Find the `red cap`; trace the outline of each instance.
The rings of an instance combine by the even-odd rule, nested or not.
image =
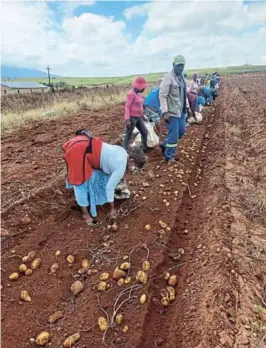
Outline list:
[[[140,90],[144,89],[148,87],[147,81],[142,77],[137,77],[134,82],[133,84],[133,88],[134,87]]]

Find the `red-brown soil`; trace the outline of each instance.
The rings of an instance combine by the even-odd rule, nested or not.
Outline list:
[[[47,347],[60,347],[67,336],[80,331],[80,340],[73,346],[79,348],[101,347],[142,348],[164,347],[171,348],[266,347],[265,333],[266,265],[265,191],[266,163],[266,101],[261,87],[266,75],[255,77],[228,77],[223,80],[220,94],[214,107],[205,108],[203,124],[189,128],[179,147],[180,160],[175,167],[161,163],[160,150],[156,148],[149,155],[149,162],[141,174],[126,177],[135,196],[122,206],[123,211],[137,208],[128,216],[119,218],[119,229],[117,233],[108,232],[106,219],[99,228],[92,230],[86,227],[74,205],[73,195],[64,188],[65,169],[60,147],[78,128],[87,127],[106,141],[118,143],[123,126],[123,105],[59,120],[40,122],[25,130],[2,139],[2,225],[9,233],[9,237],[2,237],[2,348],[23,348],[36,346],[32,339],[44,330],[50,331],[51,337]],[[147,257],[151,265],[147,283],[131,293],[131,299],[123,304],[119,312],[123,313],[125,323],[111,327],[104,336],[96,324],[99,316],[113,315],[115,302],[119,293],[135,284],[135,275]],[[108,280],[109,290],[100,293],[95,289],[102,271],[112,272],[122,262],[125,255],[130,255],[132,284],[118,286],[114,280]],[[43,262],[30,276],[20,276],[18,280],[10,281],[9,276],[22,262],[21,258],[34,249]],[[167,270],[177,275],[176,298],[166,309],[160,303],[160,291],[167,286],[162,274]],[[91,276],[78,276],[82,258],[88,258],[99,272]],[[84,283],[84,290],[75,298],[70,291],[70,285],[78,278]],[[61,309],[65,315],[54,324],[48,324],[48,316]],[[33,300],[29,303],[20,301],[20,290],[27,290]],[[160,239],[160,220],[172,228]],[[146,292],[149,301],[143,305],[139,305],[139,295]],[[57,261],[60,267],[54,275],[50,274],[50,266]],[[65,259],[70,253],[76,257],[71,268]],[[104,219],[107,210],[103,207],[99,209],[99,221]],[[145,224],[151,224],[151,230],[145,231]],[[61,256],[55,257],[56,250],[61,250]],[[123,332],[124,324],[128,326],[128,332]],[[164,202],[165,199],[171,203],[167,208]],[[143,187],[143,182],[149,183],[149,187]]]

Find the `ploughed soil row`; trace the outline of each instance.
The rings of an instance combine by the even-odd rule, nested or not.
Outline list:
[[[263,310],[266,301],[265,278],[265,221],[263,217],[263,196],[265,169],[261,162],[265,161],[265,104],[258,88],[263,77],[225,79],[216,105],[205,109],[203,124],[189,128],[179,147],[180,161],[174,166],[161,163],[160,150],[156,148],[150,153],[147,168],[139,175],[128,175],[132,198],[120,206],[119,230],[114,234],[107,229],[106,208],[99,209],[99,221],[104,220],[100,228],[90,230],[81,222],[80,214],[75,208],[72,194],[64,189],[64,164],[59,147],[78,128],[87,127],[107,141],[118,142],[122,128],[123,106],[66,119],[37,124],[26,132],[3,140],[3,155],[2,164],[4,209],[14,205],[2,215],[3,226],[11,236],[2,238],[2,346],[10,348],[35,346],[30,340],[44,329],[51,333],[50,347],[59,347],[67,336],[79,331],[81,336],[75,347],[98,347],[149,348],[162,346],[167,348],[220,347],[264,347],[265,317]],[[124,256],[128,256],[131,264],[129,275],[132,279],[131,283],[119,286],[112,278],[106,282],[111,286],[106,291],[99,293],[97,287],[102,271],[112,273],[115,267],[121,264]],[[17,281],[9,281],[9,275],[16,271],[23,257],[34,249],[43,262],[30,276],[21,276]],[[176,299],[167,307],[161,306],[161,292],[167,285],[163,274],[167,271],[177,276]],[[122,325],[113,324],[105,334],[99,331],[97,321],[99,316],[109,317],[110,323],[117,306],[126,300],[118,311],[125,317]],[[136,288],[135,276],[145,259],[151,263],[147,283]],[[89,258],[91,268],[99,271],[93,275],[78,275],[82,258]],[[70,291],[70,285],[78,278],[84,283],[84,290],[76,297]],[[63,311],[63,317],[53,324],[48,324],[48,316],[59,310]],[[19,301],[21,290],[28,290],[33,300],[29,303]],[[146,293],[149,300],[143,305],[139,305],[139,295]],[[50,266],[56,262],[60,265],[55,275],[50,273]],[[75,261],[70,267],[66,259],[69,254],[75,255]],[[162,228],[158,221],[166,223],[171,229]],[[60,250],[62,254],[56,258],[55,251]],[[124,289],[132,290],[122,297]],[[144,229],[147,224],[151,226],[150,230]],[[123,330],[126,324],[129,331]]]

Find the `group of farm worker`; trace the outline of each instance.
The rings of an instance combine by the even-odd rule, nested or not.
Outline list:
[[[77,131],[74,137],[63,145],[64,156],[67,166],[67,176],[66,187],[74,189],[75,199],[81,210],[83,219],[88,226],[97,226],[97,213],[96,206],[109,203],[109,218],[112,222],[118,217],[114,204],[114,199],[129,198],[130,192],[123,178],[131,163],[137,168],[141,169],[145,165],[147,157],[145,153],[149,151],[147,143],[148,131],[145,124],[149,122],[154,123],[159,139],[162,135],[161,126],[161,119],[165,121],[168,131],[167,137],[160,144],[164,159],[169,163],[175,162],[175,156],[178,143],[186,131],[187,119],[187,112],[192,118],[199,111],[199,107],[207,102],[213,103],[215,97],[214,92],[219,82],[219,77],[217,73],[213,74],[209,82],[212,87],[207,87],[208,76],[201,76],[199,81],[196,73],[187,87],[184,75],[185,59],[181,54],[174,58],[172,70],[163,78],[159,87],[154,89],[144,98],[142,94],[149,85],[143,77],[136,78],[131,89],[127,95],[125,106],[125,135],[122,146],[108,144],[92,134],[89,130],[83,129]],[[135,127],[141,133],[142,146],[131,146],[130,142]]]

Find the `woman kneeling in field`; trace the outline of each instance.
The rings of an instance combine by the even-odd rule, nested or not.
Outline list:
[[[116,219],[116,213],[114,205],[115,190],[117,186],[121,181],[124,176],[128,163],[128,155],[125,149],[119,146],[105,143],[99,138],[94,137],[91,133],[84,129],[76,131],[76,136],[63,145],[64,154],[64,158],[67,164],[68,173],[67,178],[67,188],[73,188],[76,200],[81,209],[83,218],[89,226],[94,226],[96,223],[95,219],[97,215],[96,209],[96,205],[102,205],[106,203],[110,204],[109,219]],[[146,159],[145,155],[141,156],[139,151],[132,150],[129,157],[133,159],[138,166],[144,166]],[[90,207],[90,214],[87,208]]]

